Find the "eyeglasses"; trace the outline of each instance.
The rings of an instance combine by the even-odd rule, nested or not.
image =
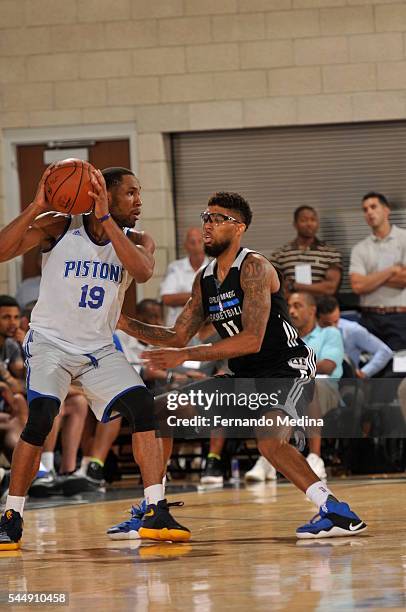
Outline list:
[[[208,223],[213,223],[214,225],[218,225],[222,224],[227,221],[229,221],[240,224],[242,223],[240,221],[231,216],[225,215],[221,213],[212,212],[202,212],[200,215],[203,224]]]

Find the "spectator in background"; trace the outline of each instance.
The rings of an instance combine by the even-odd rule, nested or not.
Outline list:
[[[36,264],[38,274],[34,276],[26,278],[21,282],[17,289],[16,294],[16,299],[22,311],[29,303],[37,301],[39,296],[39,291],[41,279],[42,253],[39,249],[36,260]]]
[[[297,208],[294,212],[294,226],[297,232],[296,238],[282,247],[271,255],[271,261],[276,264],[283,273],[285,277],[287,292],[305,291],[313,295],[334,295],[338,290],[341,279],[342,267],[341,254],[332,246],[318,239],[317,234],[319,227],[319,221],[317,213],[311,206],[304,205]]]
[[[15,339],[20,321],[20,310],[17,302],[13,297],[1,294],[0,299],[0,429],[2,441],[2,449],[10,460],[12,452],[25,425],[28,415],[28,408],[26,400],[23,394],[24,390],[24,365],[21,347]]]
[[[0,452],[4,453],[10,463],[12,454],[28,418],[28,407],[25,399],[23,395],[19,393],[13,393],[7,383],[0,379]]]
[[[194,278],[197,271],[209,261],[204,252],[202,233],[201,228],[193,227],[188,229],[184,243],[184,247],[187,253],[187,257],[173,261],[169,264],[164,278],[161,285],[160,292],[163,304],[167,307],[166,322],[166,326],[172,326],[186,303],[190,297]]]
[[[22,349],[20,345],[15,339],[20,323],[20,309],[18,303],[13,297],[6,295],[0,295],[0,375],[3,381],[8,384],[13,393],[20,393],[24,391],[24,381],[25,373]]]
[[[356,322],[341,318],[339,304],[334,296],[326,296],[317,301],[317,314],[320,327],[334,326],[341,332],[343,339],[345,353],[355,367],[355,373],[358,378],[369,378],[377,374],[382,370],[393,357],[393,351],[383,342],[378,338],[372,334],[363,326]],[[371,356],[370,360],[360,368],[360,357],[362,353],[366,353]]]
[[[388,345],[394,351],[406,349],[406,231],[390,223],[389,218],[391,210],[389,202],[383,194],[375,192],[369,192],[362,198],[362,204],[365,220],[373,231],[369,236],[355,245],[351,251],[350,271],[350,278],[353,291],[360,296],[362,315],[360,322],[373,334]],[[392,374],[392,370],[387,373]]]

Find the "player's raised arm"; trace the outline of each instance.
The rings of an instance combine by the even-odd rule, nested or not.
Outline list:
[[[192,295],[182,310],[173,327],[156,326],[147,324],[122,314],[118,323],[118,328],[129,334],[148,344],[169,347],[184,347],[197,332],[205,321],[202,300],[200,283],[201,275],[200,271],[196,276],[193,284]]]
[[[45,182],[52,169],[51,165],[44,173],[39,183],[35,197],[32,203],[15,219],[6,226],[0,232],[0,261],[3,262],[25,253],[36,246],[40,245],[44,246],[48,246],[49,242],[61,232],[66,222],[64,217],[55,217],[55,213],[50,212],[45,196]]]
[[[250,342],[254,349],[252,352],[258,352],[262,344],[271,308],[271,293],[279,288],[279,282],[276,271],[270,262],[260,254],[252,253],[246,259],[243,264],[241,272],[241,287],[244,292],[244,299],[242,313],[242,318],[243,332],[246,336],[246,341]]]

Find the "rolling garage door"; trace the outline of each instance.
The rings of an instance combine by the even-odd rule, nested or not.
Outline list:
[[[182,133],[172,135],[172,146],[178,254],[183,255],[182,243],[186,228],[199,224],[199,213],[205,208],[208,197],[212,192],[223,190],[240,192],[251,203],[254,214],[253,222],[244,240],[244,244],[269,256],[276,248],[293,238],[295,233],[292,227],[293,213],[296,207],[306,204],[316,208],[320,217],[320,238],[333,244],[342,252],[344,260],[344,277],[340,292],[350,292],[347,273],[351,247],[370,232],[362,216],[361,199],[366,192],[373,190],[383,192],[393,205],[392,222],[406,228],[406,121],[341,125],[311,126]]]

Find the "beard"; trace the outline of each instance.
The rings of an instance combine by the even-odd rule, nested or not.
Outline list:
[[[211,244],[212,245],[205,244],[204,247],[205,254],[211,257],[217,258],[220,255],[230,246],[231,242],[231,240],[224,240],[224,241]]]
[[[128,219],[130,218],[125,219],[121,217],[115,217],[113,214],[112,216],[117,225],[122,229],[126,228],[130,228],[130,229],[134,228],[136,224],[136,220]]]

